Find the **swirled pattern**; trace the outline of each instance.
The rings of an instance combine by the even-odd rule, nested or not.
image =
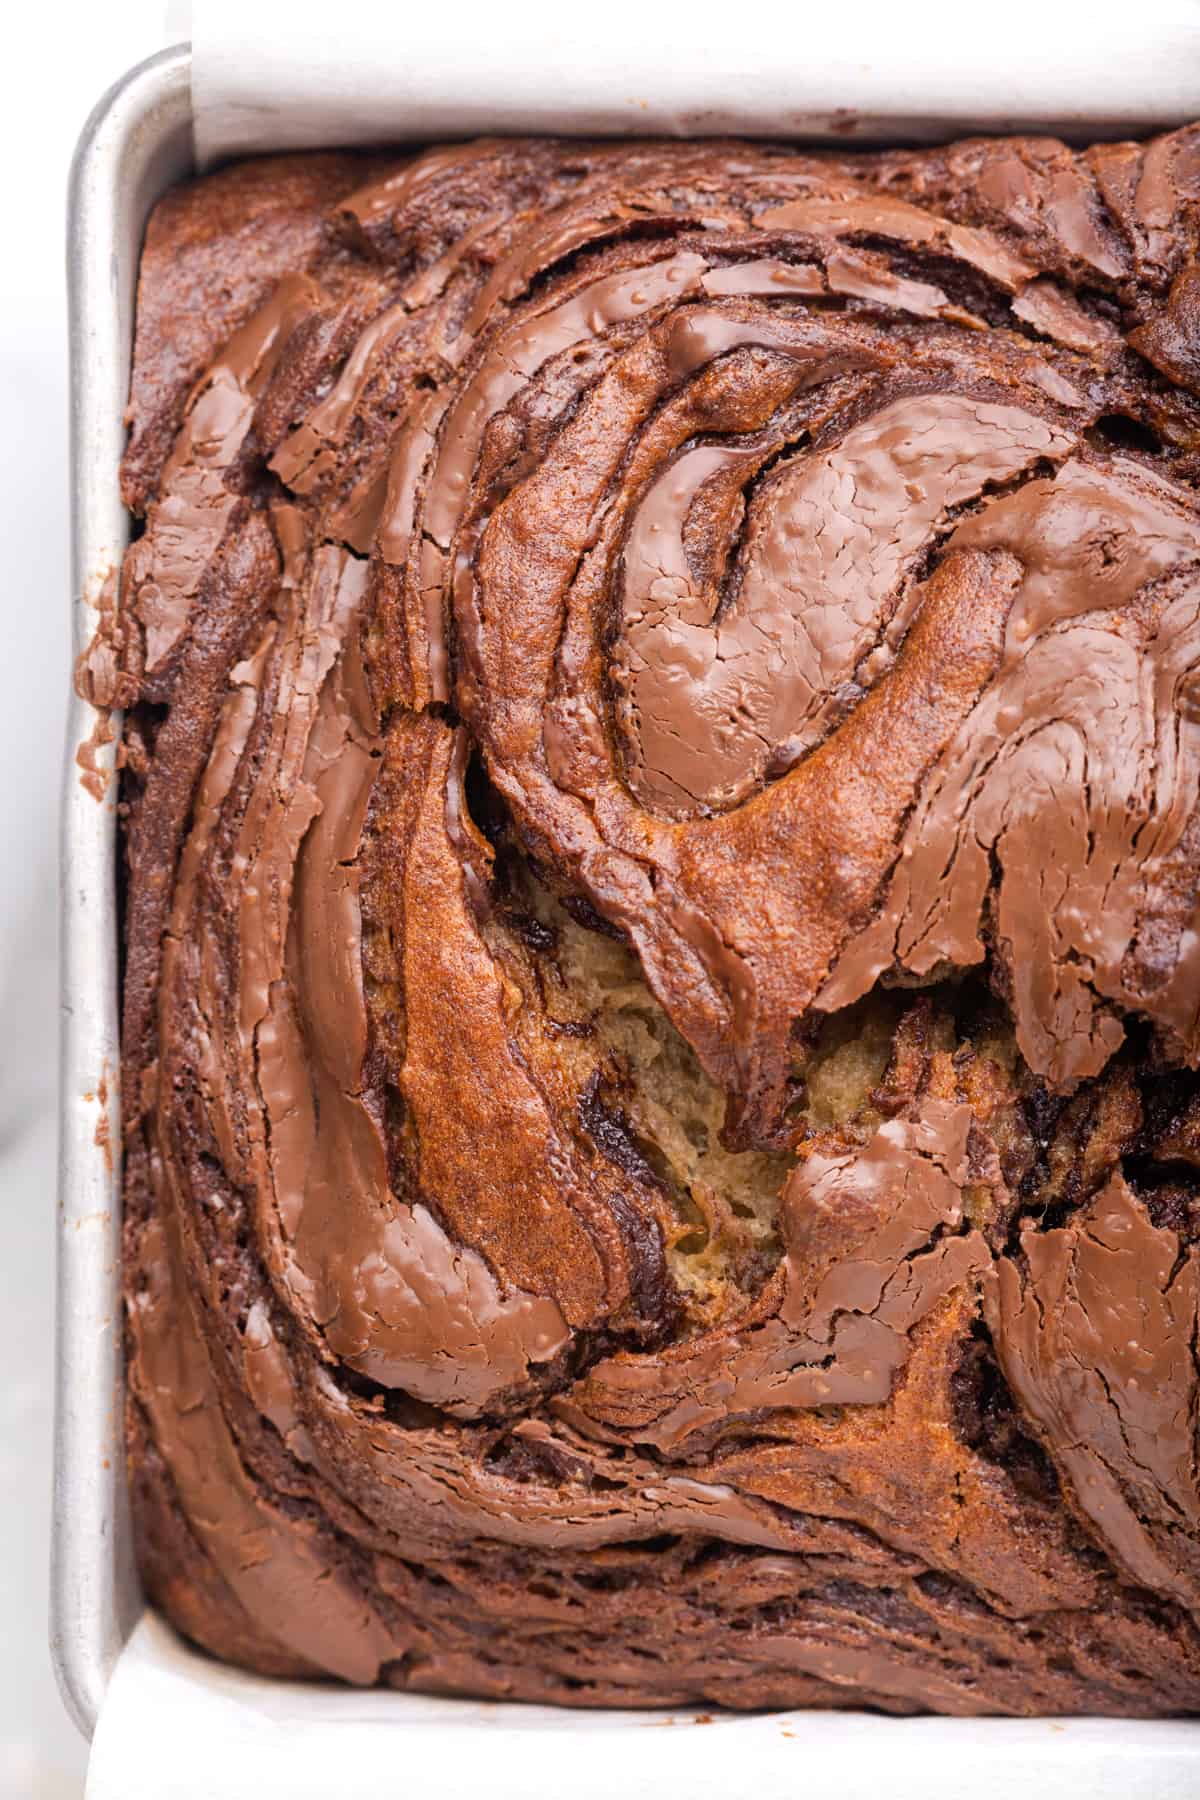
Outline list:
[[[1137,1714],[1200,1708],[1200,1376],[1200,359],[1200,129],[1077,153],[1044,139],[839,159],[766,147],[488,142],[406,158],[299,157],[237,166],[168,197],[152,220],[143,265],[124,492],[145,523],[122,573],[119,653],[93,658],[93,692],[130,701],[124,743],[126,1225],[130,1474],[147,1588],[180,1628],[221,1655],[263,1671],[554,1701]]]

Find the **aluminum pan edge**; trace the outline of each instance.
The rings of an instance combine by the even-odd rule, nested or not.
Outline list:
[[[112,1667],[142,1605],[131,1552],[123,1458],[120,1302],[120,1129],[117,928],[115,881],[116,801],[112,743],[95,743],[92,761],[105,786],[99,801],[82,783],[76,752],[98,723],[97,710],[76,695],[69,703],[61,824],[60,871],[60,1097],[55,1409],[50,1631],[52,1660],[67,1710],[90,1738]],[[67,253],[70,369],[71,568],[74,654],[78,657],[95,633],[102,584],[118,567],[129,531],[116,480],[123,445],[137,264],[146,217],[155,199],[192,166],[190,51],[182,46],[161,52],[130,71],[102,97],[84,127],[70,172]]]

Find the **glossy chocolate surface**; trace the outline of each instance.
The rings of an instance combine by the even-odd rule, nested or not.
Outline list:
[[[589,1705],[871,1706],[893,1711],[1156,1714],[1200,1709],[1200,1176],[1200,312],[1196,273],[1200,135],[1077,151],[1032,138],[846,158],[749,145],[487,142],[407,157],[300,156],[227,168],[162,202],[145,245],[124,486],[145,527],[126,560],[117,622],[89,665],[99,699],[126,702],[125,1224],[130,1470],[146,1586],[178,1627],[219,1655],[263,1671]],[[667,1063],[725,1102],[724,1129],[695,1148],[728,1183],[681,1182],[646,1099]],[[571,959],[617,938],[646,1061],[613,1052]],[[853,1103],[824,1104],[832,1069],[881,1042]]]

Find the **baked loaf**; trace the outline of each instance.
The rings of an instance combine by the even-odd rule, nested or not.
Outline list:
[[[170,195],[153,215],[143,259],[124,495],[145,526],[124,562],[119,612],[126,846],[124,1068],[129,1468],[142,1570],[150,1597],[196,1643],[256,1671],[555,1702],[1158,1714],[1200,1708],[1200,1496],[1196,1479],[1200,1281],[1200,129],[1076,153],[1047,138],[853,157],[746,146],[486,142],[409,157],[299,156],[235,166]]]

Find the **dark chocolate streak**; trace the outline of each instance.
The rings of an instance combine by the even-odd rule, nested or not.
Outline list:
[[[758,147],[487,142],[407,158],[297,157],[228,169],[170,197],[152,219],[143,263],[125,490],[146,526],[124,564],[118,636],[126,688],[125,1233],[131,1487],[149,1593],[196,1642],[255,1670],[555,1702],[1150,1714],[1200,1710],[1200,1149],[1200,321],[1200,128],[1077,154],[1050,140],[982,141],[854,159]],[[581,972],[582,942],[625,1011],[619,1043]],[[723,1136],[685,1115],[684,1092],[724,1102]]]

